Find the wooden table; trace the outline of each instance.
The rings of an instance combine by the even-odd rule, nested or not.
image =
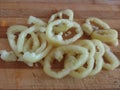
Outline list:
[[[10,1],[6,0],[0,0],[0,49],[5,49],[9,50],[8,42],[6,38],[6,31],[8,27],[9,26],[15,24],[22,24],[26,25],[28,17],[31,15],[38,17],[39,17],[44,20],[48,20],[51,14],[52,14],[59,10],[69,8],[73,10],[75,14],[75,20],[81,24],[86,18],[91,16],[100,18],[107,22],[111,27],[112,28],[116,29],[119,33],[119,40],[120,38],[120,1],[118,0],[58,0],[60,1],[54,0],[14,0]],[[120,89],[120,67],[112,71],[103,71],[96,75],[92,77],[88,77],[84,79],[75,79],[69,76],[66,77],[62,79],[55,79],[51,78],[44,73],[41,67],[35,67],[31,68],[26,65],[23,63],[17,63],[19,62],[13,63],[14,62],[9,63],[1,61],[0,62],[0,88],[1,90],[6,89],[34,89],[32,90],[39,89],[73,89],[101,89],[99,90],[104,89],[104,90],[108,89]],[[120,45],[117,47],[111,47],[113,51],[117,56],[120,60]],[[1,27],[1,22],[5,20],[7,22],[7,26],[5,27]]]

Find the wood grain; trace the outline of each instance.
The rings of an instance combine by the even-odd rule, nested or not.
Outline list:
[[[14,0],[10,1],[6,0],[0,0],[0,50],[4,49],[11,50],[8,43],[6,33],[8,27],[14,24],[19,24],[28,25],[27,20],[30,15],[33,15],[42,19],[45,21],[49,20],[50,15],[60,10],[68,8],[74,10],[75,16],[75,21],[76,21],[80,24],[82,24],[87,17],[92,17],[90,16],[98,17],[102,19],[109,24],[112,28],[116,29],[119,33],[119,44],[120,42],[120,1],[118,0]],[[104,70],[98,74],[92,77],[88,77],[84,79],[75,79],[69,76],[66,77],[62,79],[55,79],[51,78],[44,73],[40,64],[38,67],[33,67],[31,68],[21,62],[6,62],[0,61],[0,88],[1,90],[6,89],[34,89],[32,90],[39,89],[49,89],[47,90],[54,89],[61,89],[59,90],[66,89],[72,89],[70,90],[77,89],[86,89],[91,90],[95,89],[104,90],[111,90],[119,90],[120,88],[120,67],[112,71],[104,71]],[[111,47],[111,48],[118,58],[120,59],[120,45],[116,47]],[[1,24],[4,19],[7,23],[6,27],[2,27]]]
[[[116,5],[120,5],[120,0],[94,0],[94,3],[97,4],[103,4]]]

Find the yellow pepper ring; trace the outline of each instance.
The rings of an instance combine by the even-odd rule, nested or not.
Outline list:
[[[52,47],[53,46],[49,44],[44,37],[45,37],[45,34],[43,33],[38,32],[38,33],[37,37],[38,35],[37,39],[38,38],[40,42],[39,41],[40,44],[36,49],[32,51],[30,50],[29,50],[25,52],[24,51],[23,58],[26,63],[34,63],[39,61],[43,59],[48,53],[51,49]],[[34,38],[34,37],[33,36],[33,38]],[[33,45],[34,45],[34,44],[33,43]]]
[[[61,45],[69,44],[75,41],[80,38],[83,34],[83,33],[79,24],[73,21],[68,20],[64,19],[58,19],[60,20],[56,20],[50,23],[47,28],[46,35],[46,36],[48,40],[49,41],[54,45],[56,46]],[[71,38],[64,40],[63,39],[62,35],[55,35],[53,28],[56,24],[57,25],[61,24],[62,23],[66,24],[68,28],[72,28],[72,27],[76,28],[75,32],[77,33]]]
[[[21,56],[21,55],[18,51],[17,46],[16,42],[17,43],[15,39],[17,38],[15,34],[17,33],[21,33],[21,32],[26,30],[27,28],[28,30],[28,27],[21,25],[12,25],[14,26],[10,26],[7,31],[7,35],[10,46],[16,55],[16,56],[20,58]]]
[[[94,57],[95,51],[95,47],[92,41],[90,40],[80,40],[75,43],[75,44],[88,49],[89,53],[89,55],[86,63],[84,63],[88,65],[87,66],[86,68],[84,65],[79,67],[77,70],[71,71],[69,75],[75,78],[84,78],[88,76],[93,69],[94,65]]]
[[[115,55],[115,54],[111,52],[110,47],[105,44],[104,45],[105,49],[104,60],[103,68],[107,70],[113,70],[120,65],[120,61],[119,60]],[[106,61],[108,62],[105,62]]]
[[[94,75],[98,73],[102,70],[103,64],[103,56],[105,51],[103,43],[99,40],[95,39],[92,40],[95,46],[96,50],[94,57],[95,62],[94,65],[95,66],[91,72],[90,75]]]
[[[98,28],[106,29],[110,29],[110,26],[102,20],[98,18],[94,17],[90,17],[86,19],[86,23],[90,24],[92,26],[91,22],[95,23],[95,25],[96,23]]]
[[[86,19],[86,21],[82,26],[83,31],[89,35],[95,30],[104,29],[110,29],[110,26],[106,23],[100,19],[95,17],[90,17]],[[91,22],[95,23],[97,26],[93,26]]]
[[[117,41],[118,37],[118,34],[116,30],[112,29],[107,29],[109,30],[99,30],[93,31],[92,35],[91,33],[91,38],[93,39],[97,39],[105,43],[112,44],[113,45],[115,44],[118,45],[115,43],[119,42]]]
[[[88,52],[86,48],[85,50],[85,48],[74,45],[69,45],[65,46],[61,46],[54,49],[46,56],[48,57],[45,57],[43,69],[45,73],[54,78],[61,78],[67,75],[73,70],[77,69],[78,67],[83,65],[86,61],[88,56]],[[65,61],[64,62],[64,69],[60,70],[62,71],[56,72],[51,69],[51,63],[55,60],[57,60],[59,62],[63,60],[63,57]],[[72,61],[71,58],[69,58],[69,55],[72,56]]]
[[[50,17],[49,22],[48,20],[49,23],[53,21],[58,17],[60,18],[58,19],[64,19],[63,14],[67,15],[69,17],[66,19],[71,20],[75,19],[74,18],[74,14],[72,10],[70,9],[67,9],[63,10],[54,14]]]

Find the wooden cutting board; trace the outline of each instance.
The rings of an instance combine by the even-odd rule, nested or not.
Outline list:
[[[10,1],[6,0],[0,0],[0,50],[5,49],[10,50],[7,39],[6,38],[6,31],[8,27],[9,26],[15,24],[21,24],[26,25],[28,17],[31,15],[38,17],[46,21],[47,21],[51,14],[52,14],[60,10],[69,8],[73,10],[75,14],[75,20],[81,24],[86,18],[92,16],[97,17],[102,19],[109,24],[112,28],[116,29],[119,33],[119,40],[120,38],[120,1],[118,0],[58,0],[14,0]],[[84,79],[75,79],[69,76],[66,77],[62,79],[55,79],[51,78],[44,73],[41,66],[37,67],[33,67],[31,68],[24,64],[25,63],[15,62],[3,62],[1,59],[0,64],[0,88],[1,90],[6,89],[34,89],[32,90],[39,89],[73,89],[101,89],[99,90],[104,89],[104,90],[108,89],[120,89],[120,67],[112,71],[103,71],[96,75],[91,77],[88,77]],[[117,56],[120,60],[120,45],[116,47],[111,47],[113,51]],[[6,27],[2,27],[1,22],[6,21],[7,25]]]

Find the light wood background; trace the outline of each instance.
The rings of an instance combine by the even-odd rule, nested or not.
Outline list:
[[[27,20],[30,15],[32,15],[40,18],[46,21],[47,21],[51,14],[52,14],[60,10],[66,9],[69,8],[73,10],[75,14],[75,20],[81,24],[88,17],[92,16],[97,17],[102,19],[109,24],[112,28],[116,29],[119,33],[119,40],[120,38],[120,0],[0,0],[0,50],[5,49],[10,50],[7,39],[6,38],[6,31],[8,27],[9,26],[15,24],[20,24],[27,25]],[[31,68],[26,65],[23,63],[17,63],[19,62],[13,63],[8,63],[1,61],[0,62],[0,88],[1,90],[6,89],[34,89],[32,90],[39,89],[67,89],[72,89],[70,90],[77,89],[100,89],[105,90],[120,89],[120,67],[119,67],[113,71],[103,71],[96,75],[92,77],[88,77],[84,79],[75,79],[68,76],[62,79],[55,79],[51,78],[44,73],[41,66]],[[117,47],[111,47],[113,51],[118,57],[120,60],[120,45]],[[6,27],[2,27],[1,22],[5,20],[7,22],[7,26]]]

